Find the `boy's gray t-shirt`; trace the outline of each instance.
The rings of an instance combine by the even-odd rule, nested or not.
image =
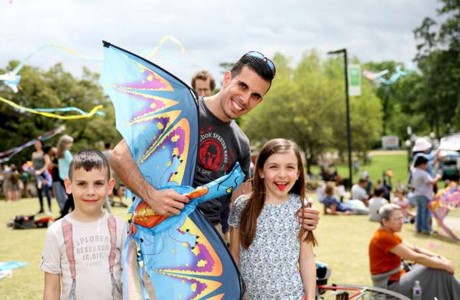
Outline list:
[[[413,188],[414,188],[414,195],[422,195],[431,200],[434,195],[432,186],[430,183],[433,179],[427,171],[416,167],[412,174],[412,179],[411,183]]]

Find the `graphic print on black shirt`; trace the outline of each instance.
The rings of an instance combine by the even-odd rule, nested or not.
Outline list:
[[[214,173],[221,174],[226,174],[228,170],[232,167],[230,164],[234,160],[230,152],[224,139],[218,133],[214,132],[211,126],[207,128],[207,131],[200,131],[200,142],[198,162],[198,166],[200,173],[209,176]]]

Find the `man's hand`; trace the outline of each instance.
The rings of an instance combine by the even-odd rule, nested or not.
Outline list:
[[[182,195],[171,189],[167,190],[157,190],[147,182],[141,173],[133,158],[128,145],[123,139],[114,149],[109,158],[111,166],[119,177],[120,181],[124,183],[132,192],[146,202],[157,214],[165,216],[178,215],[185,205],[189,200],[187,196]]]
[[[190,201],[188,197],[178,193],[172,189],[164,190],[154,190],[150,185],[146,193],[149,197],[143,200],[147,202],[152,209],[158,214],[166,216],[179,215],[181,211],[184,207],[186,203]]]
[[[316,229],[319,222],[319,210],[316,209],[312,207],[309,207],[305,206],[305,207],[299,210],[298,212],[298,216],[299,222],[305,230],[312,231]]]

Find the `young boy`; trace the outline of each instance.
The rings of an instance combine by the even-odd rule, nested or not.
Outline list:
[[[114,186],[114,180],[110,175],[110,169],[106,157],[100,152],[96,150],[82,150],[73,157],[69,170],[69,177],[65,179],[66,193],[72,193],[75,201],[75,208],[72,212],[53,224],[48,230],[46,237],[42,258],[41,269],[45,272],[44,291],[44,299],[121,299],[121,250],[126,235],[124,222],[120,219],[106,213],[102,209],[107,196]]]

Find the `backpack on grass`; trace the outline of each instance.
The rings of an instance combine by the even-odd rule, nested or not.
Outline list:
[[[8,226],[13,228],[14,229],[22,229],[43,228],[47,228],[49,224],[54,220],[51,216],[42,214],[39,214],[35,215],[16,215],[12,222],[9,223]]]

